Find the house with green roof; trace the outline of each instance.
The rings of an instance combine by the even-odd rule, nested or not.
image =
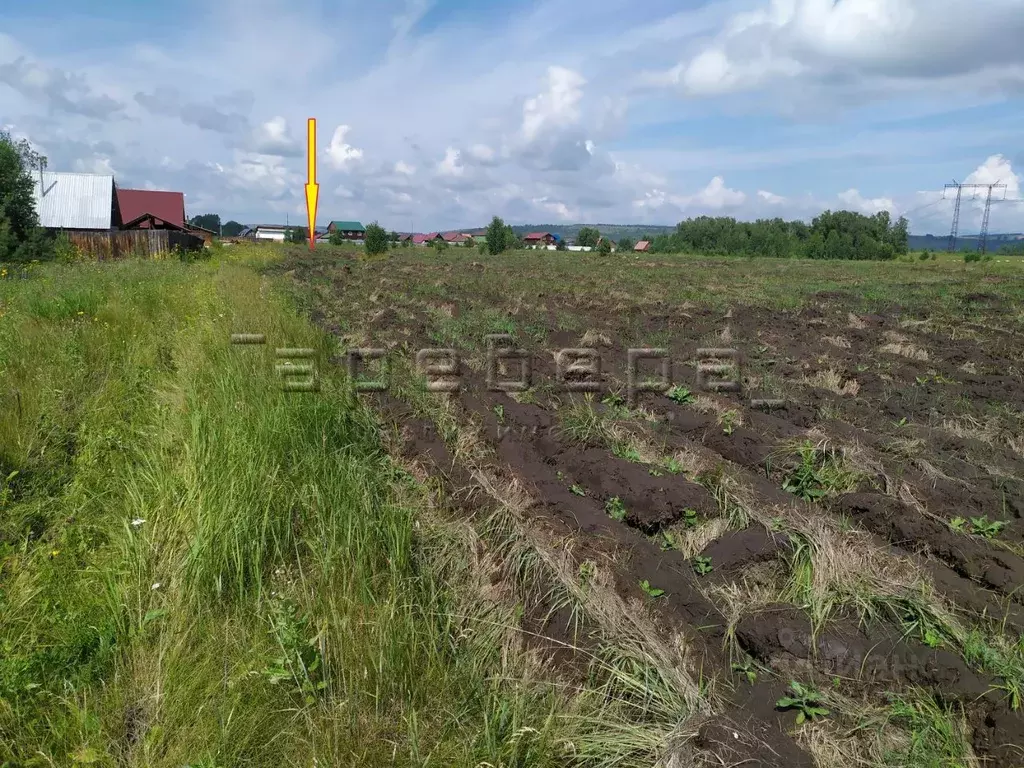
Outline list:
[[[328,235],[336,233],[346,240],[361,241],[365,239],[365,228],[359,221],[331,221],[327,228]]]

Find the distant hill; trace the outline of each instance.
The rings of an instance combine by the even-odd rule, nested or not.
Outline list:
[[[949,235],[909,235],[909,250],[918,251],[923,250],[944,251],[948,246]],[[1008,233],[1006,234],[989,234],[987,240],[987,250],[996,251],[1004,245],[1017,244],[1024,240],[1024,233]],[[976,234],[958,235],[957,246],[958,251],[967,248],[977,250],[980,245],[980,236]]]

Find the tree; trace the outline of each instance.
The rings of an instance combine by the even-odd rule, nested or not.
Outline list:
[[[450,243],[439,237],[428,242],[428,246],[438,251],[444,251],[448,249]]]
[[[399,242],[399,234],[395,231],[391,231],[388,238],[390,243],[394,245]]]
[[[285,237],[285,242],[299,244],[304,243],[308,243],[309,239],[308,228],[304,227],[293,227],[286,230]]]
[[[233,220],[230,220],[223,224],[221,230],[221,234],[226,237],[237,237],[245,229],[245,225]]]
[[[610,254],[612,251],[612,245],[611,241],[607,238],[602,238],[599,242],[597,248],[597,252],[604,254]]]
[[[213,232],[219,234],[221,233],[221,220],[219,214],[206,214],[194,216],[189,223],[193,225]]]
[[[636,243],[631,238],[627,237],[622,237],[617,244],[620,251],[632,251]]]
[[[560,238],[557,242],[556,247],[556,251],[567,251],[568,247],[564,238]]]
[[[503,220],[499,216],[494,216],[486,231],[486,243],[487,249],[490,255],[498,255],[511,247],[512,242],[509,236],[511,228],[506,226]]]
[[[0,261],[26,261],[43,257],[46,251],[44,235],[40,227],[33,194],[34,181],[31,174],[33,169],[43,169],[47,159],[34,151],[26,140],[14,141],[8,132],[0,131]]]
[[[588,247],[596,247],[600,238],[600,233],[596,228],[588,227],[582,227],[577,234],[576,241],[578,245]]]
[[[375,221],[366,227],[364,238],[365,249],[367,254],[376,255],[386,253],[389,247],[388,233]]]

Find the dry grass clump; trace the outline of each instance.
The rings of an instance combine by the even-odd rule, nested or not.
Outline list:
[[[855,379],[844,380],[841,374],[833,369],[825,369],[817,372],[814,376],[803,378],[803,383],[813,387],[827,390],[839,395],[848,396],[856,396],[860,389],[859,382]]]

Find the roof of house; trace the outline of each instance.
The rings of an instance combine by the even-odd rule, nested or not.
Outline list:
[[[444,233],[442,237],[445,241],[450,242],[464,242],[472,238],[469,236],[463,233],[454,232]]]
[[[358,221],[331,221],[329,225],[333,225],[335,229],[345,231],[365,231],[365,227]]]
[[[284,230],[291,228],[289,225],[271,224],[259,224],[252,227],[252,231],[261,230],[277,229]]]
[[[32,173],[34,181],[33,193],[40,225],[45,228],[92,229],[110,229],[112,225],[112,214],[114,187],[114,177],[110,175],[52,172]]]
[[[179,230],[185,229],[173,223],[147,212],[127,221],[122,217],[122,227],[127,229],[140,224],[145,220],[149,219],[153,226],[169,226],[174,229]],[[197,230],[206,231],[199,228],[193,228]]]
[[[117,188],[117,199],[122,221],[127,222],[134,220],[146,213],[151,214],[180,228],[184,229],[186,221],[185,214],[184,194],[180,192],[149,190],[123,189]]]
[[[527,240],[542,239],[549,236],[553,237],[552,233],[544,232],[534,232],[528,234],[524,236],[523,241]]]
[[[634,247],[634,251],[646,251],[650,245],[649,241],[642,240],[636,243]]]

